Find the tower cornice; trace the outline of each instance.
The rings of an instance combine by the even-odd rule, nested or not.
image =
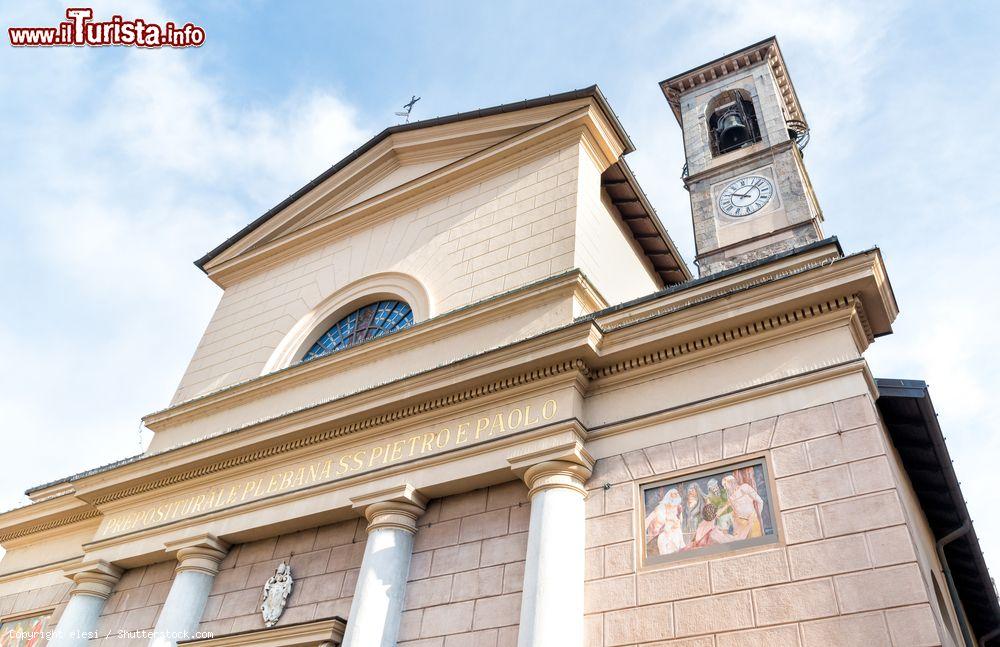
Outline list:
[[[768,63],[776,79],[788,118],[805,122],[805,118],[789,75],[776,36],[771,36],[761,41],[664,80],[659,85],[679,124],[681,120],[680,96],[694,89],[728,75],[765,62]]]

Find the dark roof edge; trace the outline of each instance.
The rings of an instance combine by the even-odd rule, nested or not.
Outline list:
[[[476,118],[485,117],[528,109],[585,98],[593,98],[608,118],[612,126],[625,145],[624,155],[635,150],[633,143],[599,87],[595,84],[587,87],[547,96],[418,121],[387,127],[331,167],[231,236],[193,263],[204,272],[207,264],[224,251],[324,181],[328,179],[393,134],[453,123]]]
[[[662,80],[659,84],[661,87],[693,73],[700,69],[713,66],[738,54],[744,51],[755,49],[772,40],[777,45],[777,39],[776,35],[772,35],[755,43],[745,46],[707,62],[697,65],[683,72],[674,75],[666,79]]]
[[[947,492],[955,513],[959,516],[963,525],[968,524],[970,530],[964,537],[972,554],[970,566],[978,572],[981,583],[976,587],[962,586],[961,580],[955,583],[963,606],[974,600],[993,608],[994,630],[1000,619],[1000,602],[977,535],[938,419],[938,415],[931,400],[928,385],[922,380],[886,378],[875,378],[880,401],[884,398],[912,399],[916,404],[931,441],[933,453],[938,462],[937,466],[947,485]],[[921,475],[908,471],[909,480],[919,482]],[[940,540],[947,532],[957,530],[953,528],[941,533],[935,533],[935,540]],[[891,421],[886,419],[886,426],[892,431]],[[955,558],[948,558],[950,563]]]
[[[661,236],[677,263],[679,269],[685,277],[684,283],[693,279],[693,273],[682,256],[675,242],[670,235],[666,227],[660,219],[658,214],[624,157],[623,155],[617,163],[627,181],[633,188],[642,204],[644,209],[649,213],[651,222]]]

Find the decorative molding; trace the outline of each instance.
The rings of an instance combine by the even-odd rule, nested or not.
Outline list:
[[[714,82],[718,79],[766,62],[769,66],[779,90],[789,119],[805,120],[793,86],[792,85],[776,39],[772,37],[760,42],[668,79],[659,84],[679,123],[681,119],[679,103],[681,95],[703,85]]]
[[[379,529],[396,529],[415,534],[417,520],[424,511],[426,506],[398,501],[382,501],[368,506],[365,510],[365,516],[368,521],[367,531],[371,533]]]
[[[170,542],[164,545],[165,552],[176,553],[177,563],[176,572],[192,571],[204,573],[213,576],[217,575],[222,561],[226,556],[229,550],[229,544],[210,534],[204,533],[193,537]]]
[[[101,512],[96,508],[67,517],[59,519],[55,519],[44,523],[20,528],[6,533],[0,534],[0,544],[5,543],[18,538],[37,533],[86,520],[100,516]]]
[[[530,500],[537,494],[545,490],[560,488],[572,490],[578,493],[582,496],[586,496],[585,483],[592,473],[592,464],[588,466],[573,462],[558,460],[540,462],[527,469],[523,478],[529,489],[528,496]]]
[[[155,433],[164,422],[174,423],[252,398],[261,397],[261,391],[284,389],[340,371],[356,362],[367,362],[375,348],[384,353],[395,353],[435,341],[498,319],[506,318],[512,310],[520,311],[538,303],[561,296],[561,291],[571,289],[573,297],[587,302],[594,301],[595,310],[608,307],[600,294],[581,270],[575,268],[559,274],[539,280],[469,305],[435,316],[428,320],[416,322],[413,326],[373,340],[369,340],[340,351],[308,362],[277,369],[270,373],[250,378],[205,394],[190,398],[144,416],[142,421]],[[347,397],[384,384],[380,383],[338,397]],[[411,377],[416,374],[402,375],[400,379]],[[221,434],[239,429],[230,428]],[[582,296],[585,292],[594,296]]]
[[[614,376],[632,373],[628,379],[635,379],[662,362],[731,344],[738,349],[738,341],[813,319],[816,325],[835,325],[837,317],[852,315],[851,328],[860,347],[861,338],[870,342],[874,335],[862,298],[868,300],[876,307],[892,294],[887,282],[879,282],[881,262],[875,251],[842,260],[844,266],[828,277],[825,271],[816,278],[770,288],[768,299],[797,299],[800,304],[806,297],[804,290],[830,292],[829,280],[836,279],[854,292],[848,297],[838,297],[803,306],[750,323],[675,344],[665,348],[620,360],[592,371],[586,360],[580,358],[564,360],[551,365],[355,421],[301,438],[284,442],[179,473],[95,497],[94,504],[101,505],[252,462],[437,410],[484,396],[573,372],[582,392],[593,386],[615,384]],[[650,326],[638,326],[634,335],[623,330],[698,305],[819,268],[842,264],[820,257],[767,272],[748,280],[729,282],[724,277],[721,289],[711,289],[668,305],[655,307],[659,298],[637,302],[627,309],[614,309],[595,318],[582,318],[565,330],[591,323],[587,348],[598,349],[606,335],[618,331],[625,337],[615,342],[625,348],[631,343],[649,345]],[[25,525],[0,537],[2,542],[99,516],[99,510],[90,510],[32,526]],[[269,420],[255,420],[242,428],[274,422],[298,411],[280,413]],[[308,409],[328,404],[333,400],[309,405]],[[696,317],[700,311],[692,310],[690,317]],[[635,309],[644,310],[636,316]]]
[[[119,567],[104,560],[92,560],[64,570],[64,575],[76,583],[70,595],[87,595],[106,599],[110,597],[116,585],[124,571]]]
[[[95,499],[95,504],[100,505],[145,492],[210,474],[239,465],[245,464],[290,451],[303,448],[386,424],[401,421],[414,416],[435,411],[445,407],[465,402],[475,398],[500,392],[573,371],[586,373],[590,370],[582,359],[562,361],[556,364],[453,393],[379,415],[366,418],[319,433],[231,458],[223,461],[111,493]]]
[[[335,647],[341,644],[346,625],[342,618],[335,617],[262,630],[253,630],[216,636],[212,638],[179,641],[178,645],[197,647],[307,647],[326,646]]]
[[[853,308],[862,319],[863,313],[860,297],[853,295],[798,308],[788,312],[680,343],[593,370],[581,359],[567,361],[430,400],[380,415],[366,418],[329,430],[255,451],[199,468],[107,494],[95,500],[95,505],[100,505],[253,462],[408,418],[551,377],[575,371],[588,383],[598,382],[639,369],[648,368],[666,361],[741,340],[834,312]],[[694,304],[687,302],[675,306],[646,313],[641,317],[624,320],[609,328],[609,332],[662,316]],[[870,342],[871,332],[864,318],[862,326]],[[18,531],[19,537],[36,531],[28,527]],[[60,522],[48,522],[47,528],[66,524]],[[742,284],[733,287],[730,291],[745,289]],[[92,511],[88,517],[97,517],[100,512]]]
[[[398,299],[404,301],[412,310],[415,323],[423,322],[434,316],[433,303],[425,286],[414,276],[400,272],[380,272],[360,279],[338,289],[328,295],[299,320],[279,343],[260,374],[265,375],[299,362],[307,349],[331,326],[354,309],[382,299]]]
[[[351,499],[353,506],[364,510],[364,515],[368,522],[367,531],[370,533],[378,529],[398,529],[415,535],[417,520],[426,508],[429,499],[408,483],[400,486],[363,495]]]
[[[665,306],[644,311],[640,314],[616,319],[613,324],[602,324],[602,330],[610,332],[652,319],[675,313],[698,305],[748,291],[753,288],[775,283],[780,280],[794,277],[817,269],[832,266],[842,258],[822,255],[820,257],[801,264],[797,264],[779,271],[763,272],[749,279],[735,282],[717,289],[704,292],[678,302],[671,303]]]
[[[853,296],[839,298],[809,306],[800,307],[782,314],[772,316],[722,331],[670,346],[666,348],[621,361],[592,371],[590,375],[592,381],[603,379],[623,372],[656,364],[701,350],[718,346],[809,319],[838,310],[860,307],[860,299]],[[656,313],[649,317],[658,316],[666,313]]]

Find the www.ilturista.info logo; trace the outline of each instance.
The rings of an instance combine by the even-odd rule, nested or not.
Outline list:
[[[67,21],[60,22],[56,27],[9,27],[8,32],[11,45],[17,47],[92,46],[133,46],[147,48],[160,48],[165,47],[180,48],[201,46],[205,40],[205,32],[202,27],[189,23],[179,26],[172,22],[159,24],[140,19],[127,20],[116,14],[106,21],[93,21],[93,10],[89,8],[67,8],[66,14]]]

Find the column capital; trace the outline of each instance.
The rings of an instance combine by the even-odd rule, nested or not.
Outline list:
[[[513,472],[524,480],[529,488],[529,498],[541,490],[561,487],[572,489],[586,495],[583,485],[591,475],[595,461],[584,446],[580,430],[575,427],[562,437],[538,446],[531,444],[524,447],[515,455],[507,458]]]
[[[529,489],[529,499],[534,497],[540,491],[556,488],[564,488],[573,490],[585,496],[586,492],[584,484],[592,473],[592,466],[563,460],[550,460],[538,463],[528,468],[524,473],[522,477]]]
[[[404,485],[351,498],[351,502],[356,509],[361,509],[369,523],[367,529],[369,533],[380,528],[393,528],[412,533],[416,533],[416,521],[426,508],[427,498],[409,484]]]
[[[109,598],[122,574],[123,569],[104,560],[98,560],[85,561],[63,571],[64,575],[74,581],[75,585],[70,595],[88,595],[104,599]]]
[[[163,546],[168,553],[175,553],[178,564],[176,568],[176,572],[192,571],[205,573],[214,576],[218,573],[220,564],[227,554],[229,549],[229,544],[208,533],[184,539],[169,542]]]

